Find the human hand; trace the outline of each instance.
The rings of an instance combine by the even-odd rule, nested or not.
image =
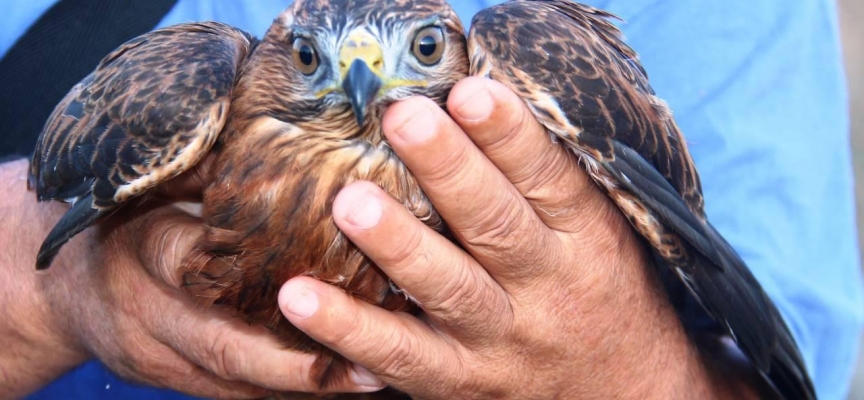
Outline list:
[[[21,338],[0,350],[0,398],[22,396],[90,357],[98,358],[116,373],[130,380],[154,386],[171,388],[197,396],[221,398],[260,398],[273,391],[310,391],[317,387],[309,377],[313,356],[283,349],[266,329],[249,325],[218,310],[202,307],[180,289],[180,264],[203,230],[199,219],[166,202],[149,201],[84,232],[69,243],[47,271],[37,273],[34,268],[36,249],[66,207],[56,203],[36,203],[34,194],[25,189],[26,161],[3,165],[4,176],[13,172],[19,179],[3,179],[12,194],[1,202],[5,218],[0,224],[0,240],[10,246],[2,260],[3,320],[0,325],[4,338]],[[200,168],[174,181],[160,192],[193,199],[201,193],[207,174]],[[370,391],[378,387],[355,387],[335,388],[344,391]]]
[[[427,99],[415,98],[393,105],[385,116],[384,130],[392,146],[415,175],[466,251],[462,250],[415,219],[411,214],[373,184],[364,181],[347,186],[334,201],[334,219],[342,231],[383,269],[399,287],[416,300],[425,313],[420,317],[388,312],[347,296],[336,288],[302,276],[285,284],[278,299],[285,315],[304,332],[379,376],[383,381],[418,398],[702,398],[721,397],[742,388],[725,381],[703,365],[666,298],[641,243],[621,213],[561,146],[553,145],[548,135],[516,96],[500,84],[472,77],[453,88],[448,104],[452,119]]]

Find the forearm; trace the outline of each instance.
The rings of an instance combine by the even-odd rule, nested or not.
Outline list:
[[[63,321],[67,316],[56,315],[46,295],[47,291],[65,289],[48,284],[35,270],[35,255],[41,241],[65,209],[60,204],[38,204],[33,193],[26,190],[27,162],[21,160],[0,164],[0,185],[6,192],[0,199],[0,241],[4,249],[0,254],[0,356],[0,398],[20,397],[44,385],[85,360],[88,356],[65,334]]]

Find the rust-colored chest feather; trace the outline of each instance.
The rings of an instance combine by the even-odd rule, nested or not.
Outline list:
[[[416,217],[438,231],[445,229],[442,221],[410,173],[390,148],[381,131],[383,113],[389,103],[415,94],[424,95],[443,105],[451,86],[469,73],[462,26],[445,8],[436,17],[441,34],[448,31],[449,55],[437,65],[422,65],[409,52],[413,33],[422,31],[423,25],[382,26],[385,20],[376,15],[374,23],[323,19],[313,24],[302,22],[303,12],[278,19],[239,70],[226,125],[219,136],[212,182],[203,195],[203,216],[207,231],[186,263],[185,287],[204,301],[225,307],[250,323],[269,327],[287,347],[317,354],[313,370],[323,389],[347,378],[351,363],[299,332],[280,312],[277,299],[281,286],[294,276],[305,275],[336,285],[352,295],[389,310],[412,311],[415,305],[392,285],[388,278],[337,229],[331,214],[334,198],[343,187],[357,180],[371,181],[404,205]],[[367,50],[340,47],[342,42],[367,43]],[[340,26],[314,34],[309,33],[334,24]],[[387,58],[382,47],[398,57]],[[350,39],[340,38],[342,29]],[[390,37],[398,33],[406,39]]]
[[[283,318],[278,308],[277,295],[282,284],[294,276],[307,275],[334,284],[371,303],[392,310],[408,311],[413,307],[405,296],[393,291],[388,278],[343,235],[334,224],[331,214],[333,200],[340,189],[355,180],[366,180],[376,183],[434,229],[443,230],[443,224],[414,179],[384,141],[375,146],[368,140],[339,140],[307,132],[296,126],[268,117],[260,117],[229,137],[218,156],[217,179],[205,192],[202,214],[209,229],[187,267],[186,283],[191,291],[206,300],[232,309],[249,322],[268,326],[289,347],[325,353],[324,361],[333,357],[327,349],[310,340]]]
[[[763,377],[778,389],[778,397],[811,399],[816,397],[798,348],[779,312],[741,258],[706,219],[698,174],[669,108],[654,92],[635,52],[624,43],[607,12],[565,0],[513,0],[483,10],[474,17],[467,40],[462,23],[444,0],[298,0],[277,18],[262,40],[219,22],[183,24],[141,35],[111,53],[61,101],[46,124],[32,162],[30,184],[41,200],[64,200],[74,204],[47,236],[37,256],[37,268],[48,268],[57,252],[71,237],[115,212],[118,208],[198,164],[210,151],[216,152],[215,179],[203,195],[206,232],[187,261],[186,287],[202,299],[229,308],[249,322],[270,327],[286,346],[318,355],[313,371],[324,390],[347,377],[351,364],[290,326],[277,307],[277,293],[284,282],[300,273],[330,282],[367,301],[392,310],[410,310],[410,302],[391,288],[390,281],[337,230],[330,213],[335,194],[346,184],[361,179],[376,183],[437,231],[446,229],[410,174],[390,150],[379,129],[385,105],[419,94],[443,105],[454,84],[469,73],[497,80],[517,93],[556,143],[571,151],[645,239],[671,293],[683,293],[680,310],[687,319],[692,308],[712,320],[733,339]]]

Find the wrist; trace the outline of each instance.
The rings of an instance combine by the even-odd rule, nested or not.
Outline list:
[[[0,184],[8,189],[7,195],[0,199],[0,214],[7,216],[0,221],[0,240],[8,250],[0,256],[0,334],[3,340],[0,350],[0,397],[19,397],[44,385],[88,358],[87,354],[70,334],[65,322],[72,317],[63,315],[53,307],[49,294],[68,291],[63,287],[55,287],[56,279],[46,280],[46,273],[37,273],[34,266],[37,249],[54,221],[64,212],[64,206],[57,204],[37,204],[34,193],[27,191],[26,184],[27,163],[21,160],[0,164]]]

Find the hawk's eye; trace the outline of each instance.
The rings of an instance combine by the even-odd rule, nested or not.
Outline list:
[[[413,54],[420,62],[426,65],[433,65],[439,62],[443,55],[445,44],[443,31],[441,27],[435,26],[430,26],[420,30],[415,37],[412,47]]]
[[[295,64],[302,73],[309,75],[315,72],[318,66],[319,62],[317,53],[310,41],[304,38],[298,37],[294,39],[293,46],[293,56]]]

